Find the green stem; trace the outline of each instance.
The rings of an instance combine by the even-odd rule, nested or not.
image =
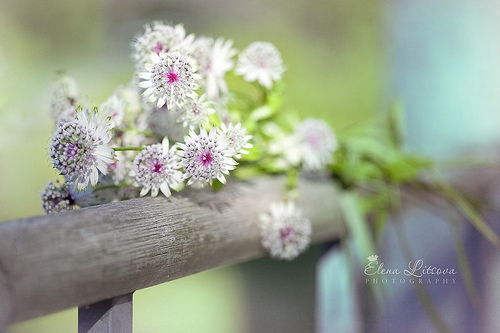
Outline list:
[[[140,151],[144,150],[144,147],[117,147],[112,149],[115,151]]]
[[[466,252],[464,244],[460,233],[459,226],[458,222],[454,216],[450,216],[450,227],[453,237],[455,244],[455,249],[459,265],[460,272],[463,279],[466,290],[471,302],[475,306],[477,306],[479,302],[479,297],[474,281],[468,258]]]
[[[346,222],[348,229],[352,236],[353,240],[356,245],[356,255],[358,256],[359,262],[364,262],[368,256],[376,253],[376,247],[368,224],[362,215],[358,200],[355,193],[347,190],[341,197],[341,205],[342,213]]]
[[[402,206],[400,189],[398,185],[395,189],[395,197],[392,203],[395,225],[395,229],[402,253],[403,256],[408,262],[413,260],[413,255],[409,245],[409,240],[403,226],[403,210]],[[444,333],[451,332],[446,323],[441,316],[433,301],[426,288],[419,284],[413,284],[417,295],[425,311],[436,328],[439,332]]]

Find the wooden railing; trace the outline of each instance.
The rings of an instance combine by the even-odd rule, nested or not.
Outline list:
[[[132,332],[132,292],[219,266],[242,262],[267,255],[260,244],[260,234],[257,226],[258,214],[268,211],[270,202],[281,200],[285,181],[284,177],[270,177],[247,182],[232,182],[216,193],[210,189],[184,191],[170,198],[143,198],[113,203],[67,212],[0,223],[0,332],[4,332],[7,326],[13,323],[45,315],[79,305],[79,332]],[[298,205],[313,224],[312,243],[318,243],[334,239],[344,232],[337,203],[338,193],[332,182],[300,179]]]

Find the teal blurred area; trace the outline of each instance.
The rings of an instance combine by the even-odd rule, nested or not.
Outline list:
[[[302,0],[242,1],[220,0],[205,1],[185,0],[162,1],[158,0],[135,1],[131,0],[82,1],[70,0],[1,0],[0,5],[0,195],[0,221],[42,214],[39,194],[47,182],[57,177],[48,157],[48,148],[54,125],[48,113],[49,93],[58,71],[64,71],[78,81],[81,93],[94,105],[100,105],[118,85],[128,83],[133,74],[129,43],[145,24],[155,20],[183,23],[188,32],[216,37],[221,36],[234,40],[235,47],[241,50],[252,41],[261,40],[273,42],[281,52],[287,69],[285,74],[287,107],[303,116],[321,117],[330,123],[339,134],[345,129],[365,121],[384,108],[384,93],[386,86],[380,25],[381,9],[380,2],[372,0]],[[266,259],[211,271],[137,292],[134,296],[134,332],[312,332],[314,328],[314,289],[317,252],[314,248],[293,263],[279,263]],[[7,333],[50,332],[77,332],[76,309],[71,309],[57,314],[13,325]]]
[[[500,5],[495,1],[488,0],[476,1],[458,0],[424,1],[388,1],[385,7],[386,19],[387,60],[389,76],[389,97],[401,97],[406,107],[408,142],[408,148],[439,159],[460,155],[472,149],[475,155],[491,156],[498,147],[500,139],[500,97],[498,93],[500,85],[500,43],[498,39],[498,32],[500,28]]]

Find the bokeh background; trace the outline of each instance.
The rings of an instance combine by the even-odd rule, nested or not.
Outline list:
[[[287,107],[304,116],[317,116],[329,122],[338,134],[385,111],[395,98],[402,100],[405,107],[409,149],[437,158],[459,155],[466,148],[487,156],[495,151],[499,136],[500,80],[500,44],[496,37],[500,27],[500,7],[492,0],[473,2],[462,0],[419,1],[345,0],[261,0],[243,1],[221,0],[200,1],[192,0],[86,0],[0,0],[0,221],[42,214],[39,195],[47,181],[58,176],[49,164],[48,147],[54,126],[48,112],[49,94],[57,72],[63,70],[78,81],[81,93],[97,106],[104,101],[118,85],[127,83],[133,75],[133,64],[130,58],[130,42],[146,23],[156,20],[183,23],[188,32],[232,39],[236,48],[242,49],[255,40],[271,41],[281,51],[287,70],[285,75]],[[213,270],[134,293],[134,332],[313,332],[315,324],[315,263],[321,249],[314,247],[293,263],[274,262],[268,259]],[[77,332],[75,308],[57,314],[13,325],[7,333],[48,332]]]

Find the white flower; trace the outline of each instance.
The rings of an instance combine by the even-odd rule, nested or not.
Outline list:
[[[52,138],[50,153],[54,167],[60,171],[70,182],[75,182],[79,191],[86,189],[89,183],[93,186],[97,184],[99,171],[103,174],[108,173],[108,165],[114,162],[114,151],[106,144],[111,140],[112,134],[111,128],[108,119],[103,119],[97,115],[97,111],[90,112],[86,108],[77,112],[76,119],[69,121],[64,121],[60,122]]]
[[[242,128],[240,122],[235,125],[231,123],[227,127],[225,123],[221,123],[221,134],[226,137],[229,143],[229,147],[235,151],[235,158],[240,159],[242,154],[247,154],[250,152],[246,150],[251,148],[254,146],[248,141],[254,137],[250,135],[246,135],[246,128]]]
[[[311,118],[307,118],[297,125],[295,133],[300,143],[301,154],[302,158],[303,168],[310,171],[320,171],[333,161],[333,154],[339,145],[333,130],[327,123],[319,119]]]
[[[260,222],[261,238],[262,246],[270,253],[271,257],[279,259],[291,260],[295,258],[304,251],[309,245],[312,228],[309,219],[302,216],[302,212],[296,208],[294,202],[280,202],[271,204],[269,213],[259,215]]]
[[[212,127],[209,133],[203,128],[200,129],[200,134],[197,134],[193,131],[184,139],[185,143],[179,143],[181,160],[182,165],[189,179],[187,184],[190,185],[196,182],[203,187],[207,183],[211,185],[214,179],[218,179],[223,185],[226,181],[225,175],[229,175],[229,170],[234,170],[236,163],[233,158],[235,152],[230,148],[227,140],[217,132],[216,128]]]
[[[154,22],[153,24],[144,26],[145,31],[142,35],[138,36],[132,44],[133,53],[132,56],[136,61],[139,68],[152,61],[151,60],[150,55],[153,53],[158,55],[161,53],[175,52],[188,53],[195,35],[186,36],[186,32],[183,26],[180,24],[173,26],[160,22]]]
[[[269,89],[273,87],[273,81],[278,81],[281,79],[282,75],[285,70],[280,52],[278,50],[274,45],[268,42],[258,42],[260,41],[252,43],[244,50],[239,54],[238,61],[235,71],[237,75],[242,75],[246,81],[250,82],[257,81],[263,86]]]
[[[181,189],[183,181],[183,173],[179,170],[180,166],[179,162],[180,158],[176,153],[177,149],[176,144],[169,148],[169,141],[165,137],[161,143],[148,146],[135,157],[134,164],[134,171],[136,182],[138,185],[143,187],[139,195],[144,197],[151,189],[151,197],[157,197],[159,189],[167,197],[171,197],[171,188],[177,191]]]
[[[133,78],[136,79],[125,85],[120,86],[115,90],[114,95],[118,95],[119,99],[123,101],[125,107],[124,110],[124,117],[123,121],[125,126],[131,127],[134,123],[140,116],[143,112],[142,99],[141,95],[142,89],[139,88],[136,82],[137,78]]]
[[[198,96],[195,90],[200,86],[195,81],[200,79],[200,75],[195,73],[196,69],[193,65],[189,58],[176,52],[171,53],[151,54],[152,63],[145,66],[146,72],[139,73],[139,77],[144,80],[139,83],[139,87],[147,89],[142,94],[148,98],[148,102],[157,102],[157,109],[166,104],[169,110],[175,105],[182,107],[186,102],[186,98],[196,99]]]
[[[68,114],[74,117],[74,107],[79,94],[78,86],[75,80],[67,75],[62,74],[59,78],[54,84],[50,98],[50,110],[52,115],[55,120],[57,120],[61,117],[68,120]]]
[[[104,117],[109,117],[111,123],[114,128],[122,127],[125,114],[126,103],[119,95],[114,94],[108,98],[105,102],[101,104],[99,108],[100,114]]]
[[[184,127],[188,127],[191,129],[199,128],[204,125],[208,124],[209,120],[209,115],[214,113],[215,111],[212,107],[212,103],[206,100],[206,95],[202,95],[199,99],[195,99],[191,100],[180,110],[181,114],[179,120]]]
[[[198,37],[193,44],[193,51],[192,56],[198,61],[199,67],[198,72],[202,75],[204,80],[203,83],[207,95],[211,100],[218,99],[224,94],[228,92],[228,88],[225,79],[226,73],[233,68],[235,62],[231,59],[236,55],[236,50],[232,48],[233,42],[230,40],[225,40],[222,38],[218,38],[214,41],[212,38],[204,37]]]
[[[88,187],[83,191],[79,191],[75,188],[74,184],[70,184],[66,182],[60,185],[58,180],[56,180],[55,184],[51,181],[48,182],[41,194],[42,207],[47,214],[51,214],[64,211],[71,210],[81,207],[85,207],[93,204],[95,200],[92,193],[92,188]]]
[[[275,156],[275,167],[281,170],[287,170],[293,167],[297,167],[302,160],[302,152],[299,140],[296,136],[289,134],[288,135],[283,133],[279,129],[278,135],[276,135],[270,143],[268,151],[271,155]]]

